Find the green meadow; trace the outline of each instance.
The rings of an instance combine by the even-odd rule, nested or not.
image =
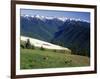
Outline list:
[[[90,58],[86,56],[75,55],[68,52],[66,53],[62,53],[60,50],[60,52],[55,50],[51,50],[45,49],[41,50],[40,48],[28,49],[24,48],[20,48],[20,68],[23,69],[34,69],[49,68],[54,68],[69,67],[80,67],[89,66],[90,64]]]

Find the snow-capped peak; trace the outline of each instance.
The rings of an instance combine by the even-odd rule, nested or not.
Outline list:
[[[82,21],[87,22],[89,21],[79,19],[71,18],[64,17],[60,17],[48,16],[42,16],[37,14],[35,15],[20,15],[23,17],[27,17],[27,18],[31,17],[32,18],[36,18],[44,21],[47,20],[57,19],[64,22],[67,20],[73,21],[71,20],[78,21]]]
[[[48,16],[44,18],[48,19],[50,20],[55,18],[54,17]]]
[[[59,17],[58,19],[65,22],[68,18],[64,17]]]
[[[29,15],[20,15],[23,17],[29,17]]]
[[[34,15],[20,15],[23,17],[28,17],[26,18],[30,17],[35,18],[42,20],[47,20],[45,19],[49,20],[56,19],[63,21],[66,21],[68,19],[65,17],[59,17],[47,16],[36,15],[32,16]]]
[[[47,16],[41,16],[37,14],[37,15],[32,16],[34,15],[22,15],[22,17],[28,17],[26,18],[30,17],[39,19],[45,21],[47,19],[48,20],[57,19],[62,21],[66,21],[68,19],[65,17],[59,17]]]
[[[36,15],[34,15],[34,17],[39,18],[42,16]]]
[[[35,15],[33,16],[38,19],[43,20],[45,19],[45,16]]]

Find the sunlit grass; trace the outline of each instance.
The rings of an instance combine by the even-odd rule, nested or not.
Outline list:
[[[74,55],[63,53],[56,52],[52,50],[40,50],[39,48],[31,49],[22,49],[21,47],[21,52],[20,56],[21,60],[20,61],[20,65],[21,69],[30,69],[45,68],[51,68],[66,67],[77,67],[84,66],[88,66],[90,65],[89,58],[84,56]]]

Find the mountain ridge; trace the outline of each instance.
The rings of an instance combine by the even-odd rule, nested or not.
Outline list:
[[[90,55],[90,24],[89,22],[78,19],[72,19],[74,18],[67,19],[69,18],[63,17],[62,19],[58,19],[62,17],[60,17],[56,18],[58,17],[48,17],[48,16],[46,17],[38,15],[32,16],[28,15],[25,15],[21,16],[20,20],[21,24],[21,35],[35,38],[41,40],[52,43],[60,45],[66,47],[67,47],[71,49],[75,51],[73,52],[79,52],[79,54],[82,53],[87,52],[84,54],[88,54],[89,57]],[[65,19],[67,20],[62,20]],[[83,50],[84,52],[82,52]]]
[[[42,16],[37,14],[35,15],[21,15],[21,17],[28,17],[26,18],[30,17],[33,18],[37,18],[41,20],[49,19],[48,20],[56,19],[60,20],[64,22],[67,20],[71,20],[78,21],[88,22],[89,24],[89,21],[85,20],[78,19],[74,18],[63,17],[59,17],[49,16]]]

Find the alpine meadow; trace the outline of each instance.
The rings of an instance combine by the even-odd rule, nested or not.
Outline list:
[[[20,20],[20,68],[23,69],[35,69],[50,68],[54,68],[73,67],[79,67],[90,66],[90,13],[88,12],[79,12],[61,11],[43,10],[25,9],[21,9]]]

